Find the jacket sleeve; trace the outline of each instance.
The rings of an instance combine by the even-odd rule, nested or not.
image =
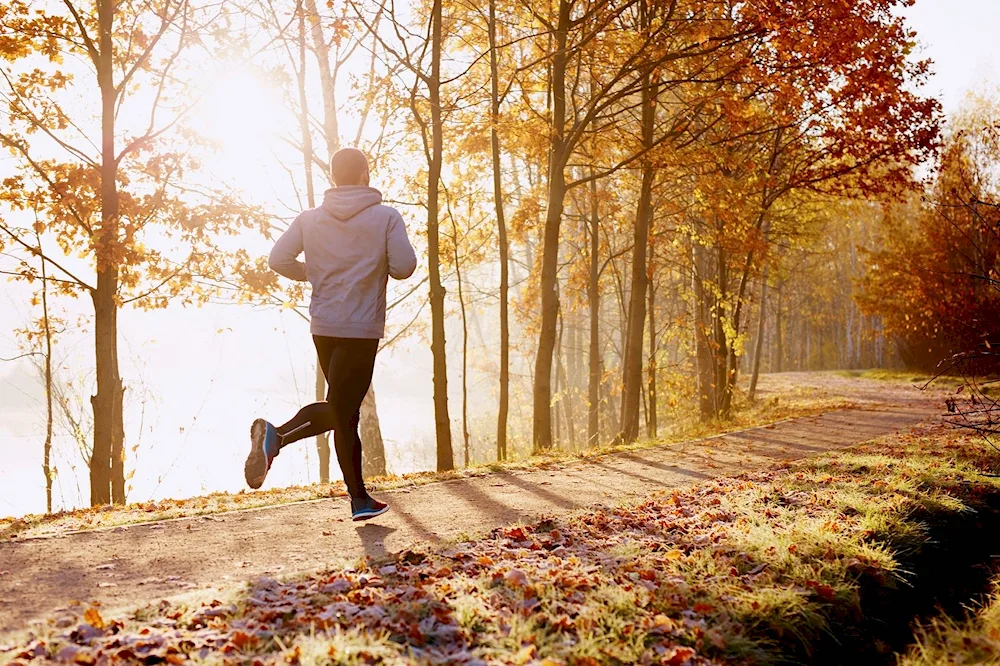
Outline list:
[[[304,248],[302,231],[301,214],[293,222],[277,241],[270,254],[268,263],[271,269],[283,276],[296,281],[307,281],[307,276],[305,263],[298,260],[298,256],[302,253]]]
[[[408,238],[404,222],[398,212],[394,212],[390,218],[387,230],[387,243],[386,247],[388,260],[389,274],[394,279],[401,280],[410,277],[416,269],[417,261],[414,250]]]

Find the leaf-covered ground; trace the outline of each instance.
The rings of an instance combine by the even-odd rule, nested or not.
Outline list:
[[[62,617],[45,631],[6,647],[2,659],[34,664],[50,659],[86,664],[115,662],[298,663],[652,664],[769,663],[806,654],[829,634],[863,617],[862,582],[893,584],[906,577],[904,560],[926,542],[929,524],[958,516],[989,494],[1000,492],[1000,481],[980,474],[992,461],[975,441],[941,430],[884,438],[848,453],[820,457],[782,469],[707,482],[689,490],[658,495],[639,505],[608,507],[501,530],[436,551],[414,552],[294,580],[261,579],[248,589],[227,598],[182,605],[163,602],[124,618],[103,617],[98,607],[80,608],[76,618]]]

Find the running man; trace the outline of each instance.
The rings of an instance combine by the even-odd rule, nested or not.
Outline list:
[[[273,271],[292,280],[311,282],[310,312],[312,337],[329,387],[326,401],[304,406],[289,422],[276,427],[264,419],[255,420],[251,428],[251,450],[245,464],[245,477],[250,488],[260,489],[275,457],[285,445],[333,430],[337,458],[351,499],[352,516],[355,521],[371,519],[388,511],[388,506],[368,495],[362,476],[362,445],[358,431],[361,404],[370,386],[379,340],[384,336],[387,277],[401,280],[410,277],[416,268],[416,258],[399,211],[382,204],[382,193],[369,186],[369,163],[364,154],[355,148],[345,148],[334,153],[329,167],[336,187],[326,190],[322,206],[301,213],[277,241],[268,260]],[[297,260],[304,251],[305,262]]]

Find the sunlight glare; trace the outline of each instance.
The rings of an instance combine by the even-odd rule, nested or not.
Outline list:
[[[223,67],[210,80],[210,89],[194,113],[194,128],[205,137],[218,145],[220,149],[220,157],[230,164],[238,165],[241,160],[266,154],[273,148],[281,132],[282,117],[286,112],[280,102],[280,93],[249,68],[239,66]]]

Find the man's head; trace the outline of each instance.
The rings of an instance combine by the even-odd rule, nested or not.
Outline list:
[[[344,186],[369,184],[369,165],[366,156],[359,150],[355,148],[342,148],[334,153],[330,162],[330,171],[335,184],[339,187]]]

